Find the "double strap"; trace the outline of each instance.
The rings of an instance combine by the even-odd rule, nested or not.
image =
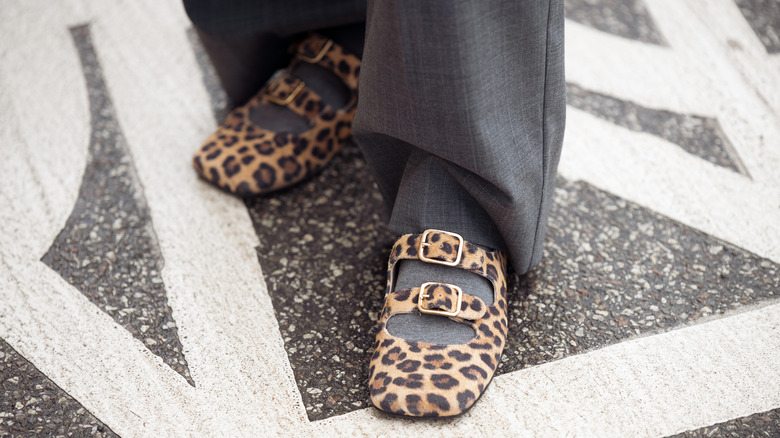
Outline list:
[[[464,241],[460,235],[442,230],[429,229],[420,234],[407,234],[398,239],[392,250],[388,270],[388,306],[392,314],[412,312],[416,310],[423,313],[470,320],[476,320],[483,317],[488,307],[480,298],[463,292],[459,286],[441,282],[426,282],[419,287],[393,292],[394,285],[395,265],[401,260],[416,259],[428,263],[439,264],[467,270],[487,278],[496,288],[497,272],[489,272],[488,262],[502,257],[497,251],[489,251]]]
[[[334,111],[318,94],[308,87],[302,79],[295,76],[291,73],[292,66],[286,69],[277,71],[268,82],[260,96],[261,100],[283,106],[288,108],[297,114],[313,120],[322,113]],[[358,58],[348,53],[333,41],[314,33],[298,45],[296,50],[295,57],[298,61],[316,64],[331,71],[338,76],[353,93],[353,101],[355,100],[360,62]]]

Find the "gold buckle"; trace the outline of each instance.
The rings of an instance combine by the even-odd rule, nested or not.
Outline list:
[[[294,88],[289,95],[283,98],[280,98],[272,94],[272,91],[280,86],[280,82],[284,80],[284,75],[280,74],[268,85],[265,93],[268,100],[281,106],[285,106],[292,102],[298,95],[304,86],[304,82],[299,78],[295,78],[296,82]]]
[[[298,51],[295,56],[296,58],[309,63],[316,63],[320,61],[331,47],[333,43],[329,38],[319,51],[314,57],[310,57],[305,55]]]
[[[463,249],[464,240],[459,234],[433,229],[428,229],[423,233],[418,250],[418,257],[424,262],[440,264],[448,266],[455,266],[459,264],[461,260]],[[433,245],[426,242],[427,238],[430,233],[440,233],[454,237],[458,239],[458,252],[454,261],[444,261],[430,258],[424,255],[423,247]]]
[[[421,313],[448,316],[456,316],[460,311],[462,300],[462,289],[459,287],[453,284],[437,282],[426,282],[421,285],[417,305],[418,309]],[[457,302],[453,311],[447,311],[434,309],[430,309],[423,307],[423,298],[428,298],[432,295],[428,295],[427,290],[429,287],[438,285],[445,286],[454,289],[457,293]]]

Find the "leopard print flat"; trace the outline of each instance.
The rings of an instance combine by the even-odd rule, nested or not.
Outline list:
[[[357,105],[358,83],[361,61],[331,40],[312,34],[298,46],[293,64],[273,76],[257,95],[246,104],[232,111],[214,134],[208,138],[194,156],[193,164],[200,176],[220,188],[242,197],[261,195],[290,186],[307,178],[321,170],[343,146],[352,134],[352,123]],[[343,81],[350,93],[347,105],[336,110],[327,104],[299,78],[290,74],[296,61],[316,64],[333,72]],[[253,108],[265,104],[280,105],[309,120],[310,128],[302,133],[275,132],[255,125],[248,117]]]
[[[487,387],[500,361],[507,335],[506,258],[501,251],[489,251],[465,241],[458,234],[437,230],[428,230],[423,233],[403,235],[395,244],[389,259],[387,293],[369,370],[369,386],[371,402],[380,410],[398,415],[421,417],[450,417],[460,415],[470,409]],[[487,303],[454,285],[440,282],[427,282],[418,287],[393,292],[396,262],[406,259],[415,259],[464,269],[487,278],[493,284],[494,302]],[[387,332],[387,321],[394,315],[417,312],[446,317],[473,328],[476,336],[465,344],[445,345],[403,340]]]

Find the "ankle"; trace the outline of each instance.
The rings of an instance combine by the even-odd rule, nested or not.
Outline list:
[[[478,297],[490,306],[494,301],[492,284],[485,278],[462,269],[428,263],[418,260],[402,260],[399,265],[394,291],[410,288],[418,287],[423,283],[432,281],[453,284],[460,287],[463,291]]]

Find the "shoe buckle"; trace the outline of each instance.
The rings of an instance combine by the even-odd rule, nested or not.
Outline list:
[[[288,74],[282,74],[283,70],[275,75],[275,76],[267,87],[265,94],[268,100],[282,106],[286,106],[292,102],[298,95],[304,87],[304,82],[300,78],[296,78]],[[285,81],[287,77],[293,78],[294,82],[290,84]]]
[[[316,63],[320,61],[325,55],[331,47],[333,45],[333,41],[327,38],[318,51],[314,56],[308,56],[302,52],[302,50],[304,43],[299,46],[299,50],[297,51],[295,56],[296,58],[308,63]]]
[[[418,310],[422,313],[452,317],[453,316],[457,316],[460,311],[462,302],[462,297],[463,293],[461,288],[453,284],[437,282],[426,282],[421,285],[417,305]],[[430,308],[425,306],[424,301],[425,298],[433,298],[432,294],[436,287],[446,287],[454,290],[456,294],[455,305],[452,310],[443,310]]]
[[[435,229],[429,229],[424,231],[418,247],[418,258],[425,262],[445,265],[448,266],[457,266],[460,262],[462,257],[464,242],[463,238],[459,234]],[[432,246],[432,243],[427,242],[428,236],[437,233],[447,235],[456,238],[458,241],[458,250],[455,259],[451,261],[431,258],[426,256],[423,248]]]

